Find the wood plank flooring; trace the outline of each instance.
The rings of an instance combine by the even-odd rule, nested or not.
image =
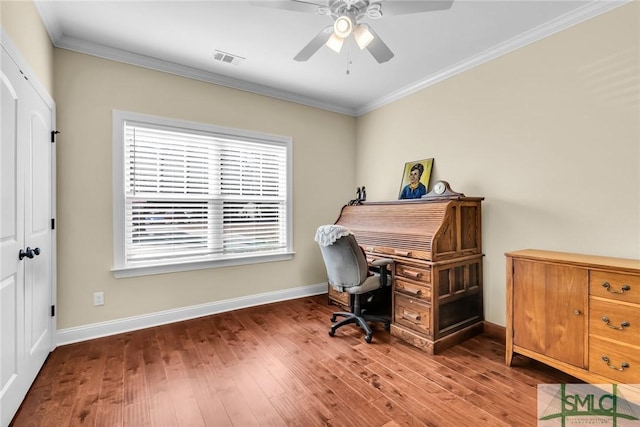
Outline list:
[[[11,427],[118,426],[240,426],[352,426],[356,427],[437,426],[536,426],[536,384],[578,382],[573,378],[534,362],[517,358],[513,368],[504,366],[504,345],[486,336],[476,337],[435,356],[429,356],[391,336],[376,325],[373,342],[367,345],[360,330],[353,326],[340,328],[333,338],[328,336],[329,318],[336,307],[327,305],[326,296],[316,296],[240,310],[60,347],[52,352],[13,421]]]

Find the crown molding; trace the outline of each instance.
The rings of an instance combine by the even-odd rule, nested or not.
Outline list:
[[[519,35],[495,46],[488,50],[456,64],[444,70],[380,98],[357,109],[355,115],[358,117],[433,85],[492,60],[576,25],[580,23],[630,2],[631,0],[596,0],[591,3]]]
[[[47,31],[52,42],[55,46],[55,41],[61,39],[63,35],[63,32],[57,20],[53,18],[55,14],[51,9],[52,2],[46,1],[34,0],[34,4],[38,12],[46,30]]]
[[[48,10],[47,2],[37,0],[35,3],[54,45],[61,48],[176,75],[300,104],[355,117],[363,115],[433,85],[497,58],[623,5],[634,0],[595,0],[586,5],[518,36],[497,45],[480,54],[474,56],[398,90],[377,99],[358,108],[352,108],[322,101],[295,93],[224,76],[214,73],[98,44],[85,41],[64,35],[58,25],[54,23]]]
[[[102,45],[63,35],[60,39],[53,41],[56,47],[111,60],[167,73],[244,91],[313,107],[351,116],[355,116],[355,109],[320,101],[313,98],[282,90],[233,78],[167,61]]]

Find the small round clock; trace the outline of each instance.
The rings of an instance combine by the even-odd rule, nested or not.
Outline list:
[[[464,197],[464,193],[459,193],[452,190],[448,182],[443,180],[439,180],[441,181],[436,181],[432,188],[431,192],[421,197],[423,198],[430,199],[458,198]]]
[[[433,188],[433,192],[438,195],[440,195],[444,193],[446,191],[447,187],[446,183],[442,181],[437,181],[439,182],[436,182]]]

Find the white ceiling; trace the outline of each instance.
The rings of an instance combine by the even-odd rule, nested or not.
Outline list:
[[[384,16],[377,20],[365,19],[396,55],[388,63],[378,64],[367,51],[360,51],[355,44],[337,54],[324,46],[306,62],[297,62],[292,59],[318,32],[332,23],[332,17],[257,6],[250,1],[89,1],[36,0],[36,4],[54,44],[60,47],[157,69],[356,116],[363,114],[398,98],[623,4],[627,0],[575,1],[507,0],[497,1],[475,0],[455,0],[450,9],[409,15]],[[215,49],[246,58],[238,66],[213,60]],[[398,0],[380,0],[384,12],[384,3]],[[328,3],[320,0],[306,0],[315,3]],[[350,58],[350,74],[345,73]]]

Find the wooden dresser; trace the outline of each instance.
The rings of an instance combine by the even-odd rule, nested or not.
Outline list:
[[[524,250],[506,254],[507,296],[506,364],[511,365],[514,353],[521,354],[554,367],[584,381],[596,384],[608,384],[613,383],[640,384],[640,260],[635,260],[536,250]]]
[[[483,328],[483,308],[481,224],[481,198],[457,197],[448,199],[428,200],[423,199],[368,203],[344,207],[336,223],[344,226],[352,231],[369,258],[384,257],[393,258],[392,316],[391,333],[415,346],[433,354],[481,332]],[[342,303],[347,302],[348,296],[330,290],[330,298]]]

